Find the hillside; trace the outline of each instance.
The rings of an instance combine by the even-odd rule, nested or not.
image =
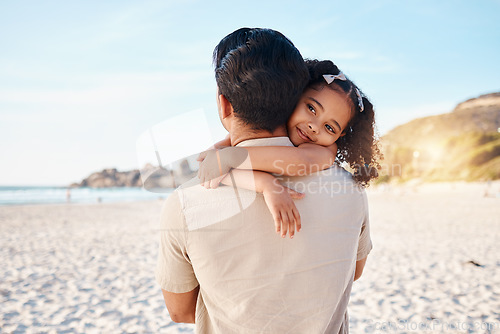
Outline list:
[[[459,104],[452,112],[444,114],[416,119],[395,128],[380,139],[384,158],[380,181],[392,180],[405,181],[414,178],[419,178],[426,181],[451,181],[464,180],[468,181],[481,180],[500,179],[500,93],[493,93],[471,99]]]

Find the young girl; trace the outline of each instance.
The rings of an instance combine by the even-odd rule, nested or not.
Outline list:
[[[349,166],[353,171],[353,179],[361,186],[368,186],[369,181],[378,176],[380,154],[374,134],[374,115],[373,106],[354,84],[340,72],[336,65],[329,61],[306,60],[312,78],[287,123],[288,136],[295,147],[278,146],[230,147],[229,136],[214,145],[215,149],[201,153],[198,159],[200,163],[199,176],[201,184],[207,188],[216,188],[220,184],[233,185],[233,181],[237,186],[263,193],[266,202],[275,221],[276,231],[285,237],[288,230],[291,238],[301,227],[300,216],[292,198],[299,199],[304,195],[281,185],[271,173],[290,176],[310,174],[330,167],[335,163]],[[227,177],[230,170],[232,175]]]

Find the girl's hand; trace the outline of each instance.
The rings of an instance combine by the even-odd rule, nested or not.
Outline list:
[[[200,165],[198,175],[201,184],[208,189],[213,189],[217,188],[220,182],[229,172],[233,168],[238,168],[247,159],[248,153],[246,149],[235,147],[226,147],[228,148],[211,150],[200,153],[197,159]],[[251,169],[251,166],[246,166],[250,169]]]
[[[292,199],[302,199],[305,195],[294,190],[283,186],[276,180],[269,186],[264,189],[263,193],[265,201],[273,217],[275,224],[276,232],[281,234],[284,239],[288,231],[291,239],[294,237],[295,231],[299,232],[301,228],[301,220],[300,215]]]
[[[214,189],[218,187],[221,181],[227,174],[231,169],[230,165],[221,160],[219,150],[215,149],[214,150],[210,150],[200,153],[197,159],[199,162],[199,167],[198,176],[201,185],[208,189]]]

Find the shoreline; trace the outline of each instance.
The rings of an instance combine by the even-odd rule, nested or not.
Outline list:
[[[67,202],[45,203],[29,203],[21,204],[17,203],[11,204],[0,204],[0,208],[23,207],[23,208],[33,206],[33,207],[48,206],[52,206],[54,207],[59,206],[63,207],[64,206],[86,206],[84,205],[93,206],[100,206],[115,205],[140,203],[151,203],[165,200],[167,197],[164,198],[152,199],[123,200],[121,200],[102,202]]]
[[[0,187],[0,206],[21,205],[57,204],[78,203],[101,203],[124,202],[130,202],[146,200],[154,200],[160,198],[164,198],[174,190],[166,189],[161,193],[155,193],[136,187],[89,188],[77,188],[73,189],[45,187]]]

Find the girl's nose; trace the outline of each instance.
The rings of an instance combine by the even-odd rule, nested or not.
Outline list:
[[[311,130],[312,131],[315,133],[317,132],[317,130],[316,126],[312,123],[310,123],[312,122],[308,123],[308,126]]]

